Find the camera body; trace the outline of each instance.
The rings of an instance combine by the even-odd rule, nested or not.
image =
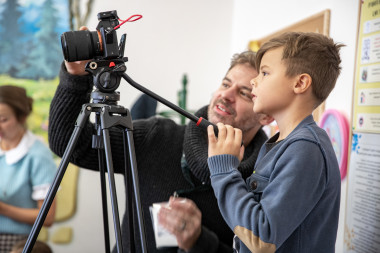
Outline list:
[[[99,22],[95,32],[87,31],[72,31],[66,32],[61,35],[61,42],[64,58],[65,60],[70,62],[93,59],[100,60],[107,60],[121,58],[123,57],[125,41],[123,40],[118,46],[117,34],[115,28],[119,23],[119,22],[116,10],[111,11],[97,13]]]

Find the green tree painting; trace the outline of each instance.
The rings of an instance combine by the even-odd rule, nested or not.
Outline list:
[[[26,88],[28,95],[34,99],[33,112],[28,121],[28,128],[36,134],[41,136],[47,141],[48,116],[50,103],[58,84],[58,74],[60,65],[63,59],[60,43],[60,35],[69,29],[68,15],[69,13],[67,0],[25,0],[21,1],[13,0],[0,0],[0,67],[0,85],[16,85]],[[62,13],[67,13],[67,15],[62,15]]]

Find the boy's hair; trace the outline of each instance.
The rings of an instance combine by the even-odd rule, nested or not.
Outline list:
[[[339,53],[340,48],[345,45],[335,43],[331,38],[317,33],[288,32],[274,38],[263,44],[257,53],[257,65],[259,69],[264,54],[269,50],[283,47],[283,54],[282,59],[287,67],[286,74],[289,78],[299,74],[306,73],[310,75],[312,79],[312,90],[317,102],[316,107],[326,99],[334,87],[341,70],[340,65],[341,61]]]
[[[227,72],[231,70],[234,67],[239,64],[247,64],[251,66],[253,68],[257,70],[256,63],[256,53],[252,51],[244,51],[244,52],[236,54],[233,55],[231,61],[230,66]]]

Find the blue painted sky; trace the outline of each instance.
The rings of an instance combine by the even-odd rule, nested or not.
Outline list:
[[[23,23],[25,32],[33,32],[37,29],[34,25],[38,21],[39,17],[39,10],[41,6],[46,0],[18,0],[18,2],[21,7],[23,14]],[[68,0],[53,0],[54,5],[58,12],[64,14],[59,17],[59,25],[58,23],[59,29],[58,33],[62,33],[68,30],[69,25],[68,16],[69,16],[68,11]],[[1,14],[4,8],[4,4],[6,0],[0,0],[0,12]]]

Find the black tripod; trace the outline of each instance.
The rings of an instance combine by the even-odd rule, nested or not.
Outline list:
[[[119,85],[122,76],[131,85],[193,121],[199,126],[206,127],[211,124],[206,120],[202,118],[198,118],[147,89],[132,80],[129,76],[125,74],[126,68],[124,63],[128,60],[125,57],[111,60],[96,60],[89,62],[86,66],[86,71],[92,74],[94,78],[94,84],[97,88],[91,95],[94,103],[84,104],[77,119],[74,130],[64,153],[56,175],[30,233],[23,251],[23,253],[31,252],[44,221],[51,206],[67,167],[71,156],[81,132],[91,113],[95,111],[95,128],[97,134],[93,136],[92,147],[98,150],[99,166],[101,182],[102,196],[104,231],[106,252],[110,252],[106,191],[105,174],[104,164],[106,164],[109,180],[109,185],[113,216],[117,252],[123,252],[116,192],[109,131],[110,127],[118,127],[123,133],[125,170],[127,193],[127,208],[129,221],[133,220],[132,199],[134,199],[136,211],[142,252],[147,252],[146,245],[145,231],[144,227],[140,200],[138,179],[136,161],[133,137],[133,125],[129,110],[116,104],[119,99],[119,93],[115,92]],[[130,222],[129,230],[130,242],[130,252],[135,252],[133,226],[133,222]]]

